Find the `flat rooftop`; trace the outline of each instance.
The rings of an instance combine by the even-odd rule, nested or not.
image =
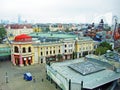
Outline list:
[[[99,70],[96,72],[96,68],[94,72],[95,73],[91,72],[89,74],[89,70],[86,75],[83,75],[83,74],[84,68],[83,70],[83,71],[80,71],[80,74],[77,70],[76,72],[75,70],[70,68],[71,64],[72,65],[80,64],[78,66],[80,65],[80,68],[82,68],[86,67],[82,65],[86,64],[86,62],[90,62],[91,63],[90,61],[85,61],[82,57],[81,59],[71,60],[62,62],[52,63],[51,66],[53,69],[54,70],[56,71],[63,76],[69,80],[70,78],[71,80],[71,82],[78,83],[80,84],[82,80],[83,82],[83,88],[89,89],[93,89],[100,86],[110,82],[116,80],[120,78],[120,73],[117,73],[111,70],[106,68],[107,67],[102,66],[102,64],[94,63],[94,65],[92,61],[93,66],[92,67],[95,65],[102,68],[99,68],[103,70],[101,70],[97,69]],[[89,64],[86,65],[90,65],[91,68],[91,65]],[[103,69],[104,67],[104,71]]]
[[[31,33],[30,36],[35,37],[39,37],[37,38],[41,37],[45,37],[56,38],[74,38],[74,40],[77,36],[78,35],[65,34],[52,33],[36,33],[38,34],[34,33]]]
[[[81,62],[69,65],[68,67],[69,67],[79,73],[83,75],[86,75],[100,71],[105,69],[106,68],[102,67],[96,63],[90,62],[91,61],[87,61],[85,62]]]

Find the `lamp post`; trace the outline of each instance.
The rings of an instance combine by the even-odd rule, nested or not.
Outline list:
[[[8,83],[8,76],[7,71],[5,77],[6,83]]]

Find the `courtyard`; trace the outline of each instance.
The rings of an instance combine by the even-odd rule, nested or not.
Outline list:
[[[59,90],[59,88],[56,89],[55,86],[55,85],[53,82],[51,85],[50,81],[47,80],[46,77],[45,64],[37,64],[29,66],[21,67],[11,65],[13,64],[9,61],[3,61],[1,62],[0,63],[0,90],[55,90]],[[23,78],[23,74],[27,72],[30,72],[32,75],[34,80],[30,81],[25,81]],[[6,83],[6,74],[7,72],[8,79],[8,83]]]

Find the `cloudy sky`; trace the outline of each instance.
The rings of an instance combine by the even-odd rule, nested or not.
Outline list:
[[[56,22],[65,23],[79,23],[84,22],[82,23],[90,22],[90,23],[99,15],[103,15],[107,13],[118,14],[120,15],[120,10],[119,3],[120,5],[120,0],[0,0],[0,20],[8,20],[12,22],[17,22],[18,15],[21,16],[21,19],[24,20],[36,22],[45,23],[52,23]]]

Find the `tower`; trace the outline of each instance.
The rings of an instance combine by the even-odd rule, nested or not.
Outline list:
[[[21,15],[18,15],[18,24],[21,24]]]

